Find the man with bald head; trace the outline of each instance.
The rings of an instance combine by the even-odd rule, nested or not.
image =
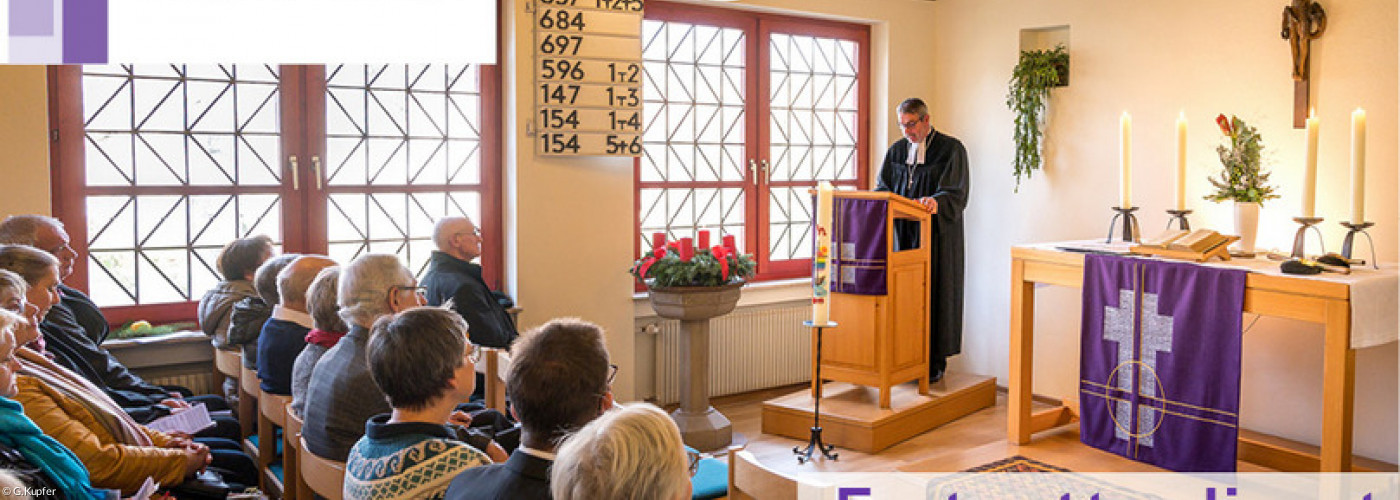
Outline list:
[[[518,334],[510,316],[495,298],[483,279],[481,266],[470,262],[481,255],[482,237],[479,229],[468,217],[445,217],[438,221],[434,229],[433,237],[437,250],[432,253],[427,271],[422,278],[428,304],[437,306],[453,300],[453,309],[467,321],[473,344],[507,349]]]
[[[296,258],[277,274],[277,286],[280,302],[273,307],[271,317],[264,323],[258,339],[258,375],[261,380],[261,390],[272,394],[291,395],[292,374],[296,359],[306,344],[305,338],[312,328],[313,323],[307,307],[306,293],[311,283],[322,269],[336,265],[334,261],[324,256],[314,255],[303,255]]]

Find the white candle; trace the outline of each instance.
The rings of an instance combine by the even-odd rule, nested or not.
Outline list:
[[[1177,119],[1177,162],[1176,195],[1176,210],[1180,211],[1185,210],[1186,160],[1187,126],[1186,118],[1183,110]]]
[[[1120,122],[1121,129],[1120,136],[1120,202],[1119,207],[1125,209],[1132,207],[1131,202],[1131,117],[1126,111],[1121,115]]]
[[[1319,125],[1317,118],[1310,113],[1310,117],[1306,121],[1307,130],[1306,137],[1304,191],[1302,216],[1310,218],[1315,216],[1315,207],[1317,172]]]
[[[822,181],[818,187],[818,194],[814,235],[815,239],[816,254],[813,259],[813,275],[812,322],[816,325],[826,325],[829,321],[829,306],[830,272],[829,261],[831,253],[831,232],[833,213],[833,187],[828,181]]]
[[[1365,221],[1364,212],[1364,198],[1366,114],[1363,109],[1358,108],[1352,114],[1352,136],[1351,140],[1352,152],[1352,198],[1351,223],[1359,224]]]

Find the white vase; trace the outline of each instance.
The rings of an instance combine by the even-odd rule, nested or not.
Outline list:
[[[1257,234],[1258,219],[1260,206],[1257,202],[1238,202],[1234,203],[1234,216],[1235,232],[1241,238],[1237,243],[1237,247],[1240,252],[1249,254],[1254,252],[1255,242]]]

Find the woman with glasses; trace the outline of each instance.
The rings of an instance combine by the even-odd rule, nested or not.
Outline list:
[[[666,413],[651,404],[641,403],[617,407],[591,422],[569,437],[560,448],[550,474],[551,491],[555,500],[611,499],[616,500],[683,500],[691,497],[691,460],[684,448],[678,428]]]
[[[372,378],[384,393],[392,409],[391,413],[374,416],[365,425],[365,434],[351,449],[347,462],[343,495],[347,499],[441,498],[453,478],[463,470],[493,463],[484,452],[458,440],[454,430],[445,425],[449,420],[459,424],[465,415],[455,411],[456,405],[470,395],[475,386],[475,364],[479,359],[479,349],[468,340],[466,323],[457,314],[445,309],[421,307],[379,319],[374,324],[367,349],[367,359]]]

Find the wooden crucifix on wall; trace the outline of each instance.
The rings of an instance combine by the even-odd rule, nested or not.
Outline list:
[[[1326,15],[1320,4],[1312,0],[1293,0],[1292,4],[1283,9],[1281,37],[1289,42],[1292,54],[1292,75],[1295,85],[1293,124],[1295,128],[1303,128],[1309,113],[1310,98],[1309,94],[1310,42],[1324,33],[1326,26]]]

